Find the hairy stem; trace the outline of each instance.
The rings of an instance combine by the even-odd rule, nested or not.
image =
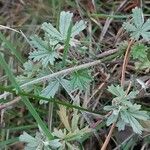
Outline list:
[[[76,66],[62,70],[48,75],[35,79],[33,79],[33,80],[19,86],[22,88],[24,88],[28,86],[28,85],[32,85],[38,83],[39,83],[46,80],[57,77],[60,75],[66,75],[74,71],[76,71],[82,69],[88,68],[96,65],[101,64],[101,60],[96,60],[92,62],[91,62]],[[8,92],[3,93],[5,94],[0,95],[0,99],[5,98],[11,93]]]

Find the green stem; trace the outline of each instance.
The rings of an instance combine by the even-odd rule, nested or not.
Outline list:
[[[42,100],[40,99],[51,102],[52,103],[59,104],[70,108],[74,108],[79,110],[81,111],[85,111],[91,113],[100,115],[100,117],[104,118],[103,117],[103,115],[102,117],[100,112],[89,110],[85,108],[75,105],[73,105],[69,103],[62,101],[59,100],[57,99],[52,98],[54,99],[51,98],[51,99],[44,97],[36,95],[30,94],[31,93],[26,93],[22,91],[20,92],[18,92],[17,95],[22,96],[28,96],[28,97],[33,99],[36,100]],[[0,87],[0,91],[4,91],[2,92],[6,91],[9,92],[13,94],[16,94],[15,90],[12,89],[7,87],[1,86]]]

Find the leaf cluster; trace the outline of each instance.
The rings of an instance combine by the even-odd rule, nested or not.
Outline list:
[[[125,129],[125,125],[129,124],[132,128],[135,133],[141,134],[143,129],[143,128],[140,123],[139,120],[147,120],[149,117],[146,111],[144,111],[140,110],[142,106],[132,102],[132,101],[136,96],[139,93],[136,91],[132,91],[128,94],[124,91],[122,87],[118,85],[116,86],[112,85],[108,87],[108,91],[114,95],[115,95],[115,97],[112,101],[112,105],[105,106],[104,109],[104,110],[113,112],[110,115],[107,120],[107,124],[108,126],[113,123],[116,123],[116,125],[118,128],[118,130],[123,130]]]
[[[75,47],[80,43],[76,38],[76,37],[80,32],[86,28],[86,22],[82,20],[81,20],[73,25],[73,20],[72,22],[73,14],[73,13],[62,11],[60,14],[59,22],[59,26],[57,30],[51,23],[46,23],[45,21],[42,25],[41,29],[42,29],[44,33],[42,38],[37,35],[34,35],[30,37],[30,43],[33,47],[33,51],[29,53],[29,60],[23,65],[24,67],[24,71],[23,75],[17,77],[18,82],[21,84],[31,81],[36,78],[37,78],[53,73],[53,70],[61,70],[59,69],[62,68],[62,64],[60,68],[59,64],[61,64],[60,61],[64,61],[62,57],[62,50],[65,52],[66,41],[68,37],[68,33],[70,36],[69,37],[69,46],[71,47]],[[86,69],[82,70],[76,71],[75,72],[65,78],[66,77],[56,77],[48,81],[44,86],[41,91],[37,91],[43,96],[49,98],[53,98],[57,92],[63,88],[69,92],[76,90],[84,90],[86,89],[88,85],[92,80],[90,73],[91,72]],[[33,86],[29,86],[24,90],[31,91],[36,89],[38,88]],[[46,103],[46,101],[41,100],[40,103]],[[68,62],[70,61],[68,60],[64,60]],[[70,31],[70,35],[68,32]]]
[[[70,27],[71,26],[72,26],[70,35],[69,40],[69,44],[72,46],[76,46],[78,40],[75,39],[75,36],[79,34],[80,32],[86,28],[86,22],[85,22],[82,20],[78,22],[75,23],[75,25],[71,25],[73,24],[72,21],[73,13],[67,12],[62,11],[60,14],[59,25],[59,30],[58,30],[50,23],[43,22],[41,29],[43,29],[44,33],[44,37],[43,39],[37,36],[38,35],[32,36],[31,37],[30,43],[35,49],[37,49],[30,53],[30,54],[29,58],[33,60],[34,62],[39,61],[42,63],[43,67],[47,67],[48,65],[49,64],[54,65],[55,60],[58,58],[60,58],[61,59],[59,51],[59,49],[64,48],[67,38]]]
[[[34,149],[43,150],[52,150],[56,149],[60,150],[71,149],[79,149],[79,147],[71,143],[74,141],[80,141],[84,136],[92,131],[90,128],[86,127],[79,129],[78,125],[80,117],[80,115],[77,110],[73,110],[73,115],[71,123],[69,121],[69,116],[67,115],[67,111],[65,107],[63,106],[59,106],[60,110],[58,112],[60,119],[64,126],[64,129],[58,129],[54,128],[53,135],[56,138],[53,140],[48,140],[44,135],[42,131],[36,133],[36,136],[34,137],[24,131],[22,135],[20,135],[19,140],[25,143],[25,150],[36,150]]]
[[[128,32],[130,33],[130,37],[133,39],[138,40],[142,37],[143,39],[148,41],[150,38],[150,19],[147,19],[145,23],[144,20],[144,16],[141,8],[136,7],[136,9],[135,7],[132,11],[132,18],[130,22],[126,22],[123,24],[123,28]]]

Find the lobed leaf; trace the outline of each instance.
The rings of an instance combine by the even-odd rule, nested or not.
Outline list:
[[[108,126],[116,122],[118,118],[118,115],[115,115],[113,112],[107,119],[107,123],[106,121],[107,126]]]
[[[51,23],[45,23],[47,22],[43,23],[41,28],[53,39],[57,40],[59,42],[63,40],[63,39],[62,35],[58,32],[56,28],[55,29]]]
[[[73,15],[73,13],[62,11],[60,14],[59,26],[59,30],[64,40],[67,39],[68,30],[71,24],[72,19]]]
[[[48,98],[54,98],[55,95],[58,90],[60,85],[58,81],[56,80],[49,82],[48,86],[42,90],[41,95],[42,96]],[[42,100],[41,99],[40,104],[47,103],[48,103],[48,101],[44,101]]]
[[[118,85],[116,86],[112,85],[108,87],[108,91],[110,92],[114,95],[118,97],[124,97],[126,93],[125,92],[122,88],[122,87]]]
[[[58,55],[57,52],[56,52],[54,47],[49,47],[48,43],[47,41],[43,41],[42,39],[37,36],[32,36],[31,39],[30,43],[36,48],[38,49],[36,50],[35,50],[32,52],[30,52],[29,57],[31,60],[32,58],[34,62],[38,61],[42,61],[41,62],[43,66],[44,67],[45,67],[50,63],[52,65],[54,65],[54,62],[57,57],[58,59]]]
[[[140,124],[129,112],[125,111],[121,111],[121,114],[120,112],[122,120],[127,123],[129,123],[135,133],[141,134],[143,129],[143,128]]]
[[[137,29],[138,27],[140,29],[142,26],[144,22],[144,18],[143,13],[141,9],[141,8],[136,7],[136,9],[135,7],[132,11],[132,16],[133,22]]]
[[[75,88],[82,90],[86,89],[91,81],[92,81],[92,76],[91,78],[90,74],[88,70],[80,70],[75,72],[71,75],[71,79],[70,83],[73,88],[73,89],[77,89]]]
[[[123,24],[123,28],[128,32],[130,33],[131,38],[136,39],[134,40],[139,40],[140,36],[141,37],[146,40],[148,41],[150,38],[150,22],[149,18],[144,24],[144,19],[142,10],[141,8],[137,8],[136,6],[136,8],[132,10],[132,17],[131,22],[128,22]]]
[[[38,138],[37,133],[35,138],[28,134],[29,133],[24,132],[22,133],[24,134],[20,135],[19,140],[26,143],[25,148],[25,150],[34,150],[38,148],[39,146],[42,146],[40,149],[38,150],[42,150],[42,147],[43,147],[42,144],[42,142],[40,138]]]
[[[81,21],[75,23],[75,24],[72,29],[71,37],[75,37],[77,35],[86,28],[86,21],[85,23],[82,19]]]
[[[120,120],[116,123],[116,127],[117,126],[119,131],[126,129],[125,128],[126,123],[121,119],[118,119]]]

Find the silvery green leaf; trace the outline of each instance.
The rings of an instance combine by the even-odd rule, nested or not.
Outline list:
[[[23,64],[24,68],[25,68],[24,73],[26,75],[29,77],[31,77],[36,76],[34,75],[41,71],[40,67],[41,69],[41,64],[39,63],[33,63],[32,61],[28,60],[27,62]]]
[[[71,37],[75,37],[77,35],[87,27],[86,25],[86,21],[85,23],[82,19],[81,21],[75,23],[75,24],[72,29]]]
[[[117,126],[119,131],[122,130],[126,129],[125,128],[126,123],[122,120],[120,118],[116,125]]]
[[[66,141],[62,141],[62,146],[57,149],[59,150],[65,150],[66,148]]]
[[[112,113],[116,116],[118,116],[120,111],[119,109],[114,109]]]
[[[71,24],[72,19],[73,15],[73,13],[62,11],[60,14],[59,26],[59,30],[64,40],[67,38],[68,30]]]
[[[137,7],[133,9],[132,12],[132,17],[131,22],[128,22],[123,24],[123,28],[128,32],[129,32],[132,39],[136,39],[137,40],[141,37],[146,40],[148,41],[150,38],[150,22],[149,18],[144,24],[144,18],[143,13],[141,8],[137,8]]]
[[[26,143],[25,150],[37,150],[38,146],[42,144],[40,141],[40,139],[35,138],[28,134],[29,133],[24,132],[22,133],[24,134],[20,135],[19,140]],[[40,150],[42,150],[41,148]]]
[[[116,109],[116,106],[114,106],[108,105],[104,107],[104,110],[108,111],[112,111],[112,110]]]
[[[30,37],[31,41],[30,42],[33,47],[43,51],[47,51],[48,47],[47,43],[48,45],[48,42],[47,41],[43,41],[41,38],[36,35]]]
[[[121,86],[117,85],[117,86],[112,85],[108,87],[108,91],[115,95],[116,96],[121,97],[125,96],[126,93]]]
[[[149,117],[146,111],[133,111],[131,108],[130,112],[133,117],[141,120],[148,120],[149,118]]]
[[[138,28],[141,28],[144,22],[144,18],[143,13],[141,8],[135,7],[137,8],[132,9],[132,16],[134,25]]]
[[[129,119],[129,124],[130,124],[132,128],[135,133],[140,134],[142,133],[143,128],[140,124],[134,117],[130,116]]]
[[[51,23],[45,23],[47,22],[43,23],[41,28],[53,39],[60,42],[60,41],[64,40],[63,39],[62,35],[58,32],[56,28],[55,29]]]
[[[129,123],[135,133],[141,134],[143,129],[143,128],[140,124],[132,115],[131,113],[130,115],[130,113],[126,111],[122,111],[121,114],[121,118],[122,118],[124,122]]]
[[[44,146],[44,150],[53,150],[51,148]]]
[[[126,111],[126,110],[122,111],[120,113],[121,118],[124,122],[129,123],[128,114]]]
[[[82,20],[78,22],[77,21],[73,27],[72,22],[73,13],[63,11],[60,13],[59,28],[59,32],[56,28],[55,29],[51,23],[43,23],[41,28],[43,29],[45,33],[44,33],[45,35],[44,40],[48,42],[47,45],[51,47],[52,46],[54,46],[58,44],[58,43],[62,43],[64,44],[66,39],[67,39],[69,28],[72,27],[70,33],[71,31],[70,36],[71,34],[69,44],[72,46],[76,46],[79,42],[80,41],[76,42],[75,41],[74,36],[75,36],[80,33],[80,32],[86,28],[86,22],[85,22]],[[39,43],[35,44],[36,45]]]
[[[24,150],[37,150],[35,147],[25,146]]]
[[[60,85],[58,81],[57,80],[53,80],[55,81],[49,82],[49,84],[46,88],[42,90],[42,92],[41,96],[47,97],[48,98],[52,97],[53,98],[58,90],[59,89],[59,85]]]
[[[142,27],[143,32],[144,31],[146,31],[150,30],[150,25],[149,27],[150,23],[150,19],[147,19],[147,20]]]
[[[125,98],[126,99],[124,99],[121,101],[123,105],[127,106],[128,107],[132,107],[134,105],[130,102],[132,101],[130,101]]]
[[[19,140],[23,142],[30,143],[34,145],[37,145],[37,143],[36,139],[27,133],[25,132],[23,132],[23,134],[19,136]]]
[[[118,118],[118,115],[114,115],[113,112],[108,118],[106,123],[108,127],[110,124],[111,126],[111,124],[116,122]]]
[[[56,149],[62,146],[61,142],[60,144],[60,139],[55,139],[53,140],[48,141],[44,142],[43,142],[45,146],[49,146],[53,149]]]
[[[58,44],[60,41],[58,41],[58,40],[53,38],[47,33],[45,33],[44,41],[45,40],[46,42],[47,40],[50,46],[54,46]]]
[[[136,95],[140,92],[136,91],[132,91],[125,97],[130,100],[136,98]]]
[[[42,90],[41,95],[42,96],[48,98],[54,98],[54,97],[56,93],[60,87],[61,86],[66,90],[69,92],[71,92],[73,90],[70,84],[70,80],[69,82],[68,80],[63,78],[64,77],[62,77],[52,80],[50,80],[48,86],[44,89]],[[48,101],[41,100],[40,103],[40,104],[44,103],[48,103]]]
[[[34,68],[33,62],[30,60],[29,60],[23,64],[23,66],[25,70],[24,69],[24,74],[29,74],[29,76],[31,76],[33,71],[33,66]]]
[[[31,60],[32,58],[34,62],[39,61],[41,61],[43,66],[46,67],[48,64],[49,63],[52,65],[54,65],[54,62],[57,57],[58,59],[58,54],[54,51],[49,52],[51,51],[44,51],[38,50],[40,51],[33,51],[32,54],[31,52],[29,57]]]
[[[43,150],[44,146],[44,144],[43,143],[39,143],[36,149],[34,150]]]
[[[131,109],[133,111],[140,110],[141,109],[141,105],[134,103],[136,104],[134,104],[128,109]]]
[[[20,75],[16,77],[17,80],[20,85],[24,84],[25,83],[29,82],[33,80],[33,78],[22,75]],[[30,92],[34,89],[34,85],[29,85],[25,87],[24,90],[24,91],[29,92]]]
[[[47,41],[43,41],[42,39],[37,36],[32,36],[31,39],[30,43],[36,48],[38,49],[36,51],[35,49],[32,53],[31,51],[30,54],[29,58],[32,59],[33,59],[34,63],[36,61],[41,61],[42,64],[45,68],[49,63],[53,65],[56,58],[58,58],[58,56],[57,52],[56,52],[54,47],[49,47],[48,43]]]
[[[59,81],[61,85],[67,92],[71,92],[73,89],[71,85],[69,80],[62,78],[60,78]]]
[[[134,31],[135,32],[136,31],[136,27],[128,22],[124,22],[123,24],[123,28],[129,32],[133,32]]]
[[[150,32],[148,31],[142,31],[142,34],[141,34],[143,38],[144,39],[148,41],[150,38]],[[149,25],[150,25],[150,24],[149,23]]]

